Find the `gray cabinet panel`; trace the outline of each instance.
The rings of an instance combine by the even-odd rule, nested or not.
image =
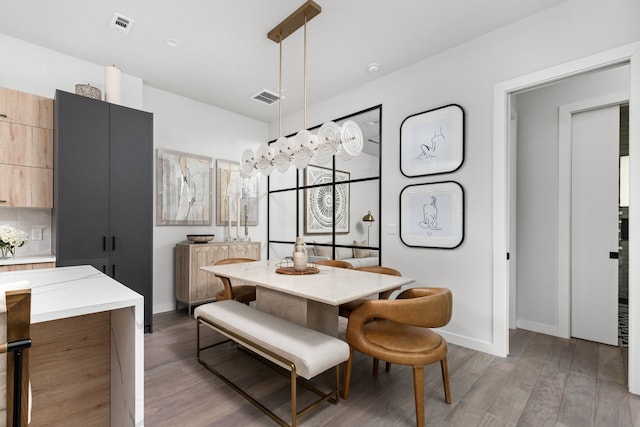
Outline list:
[[[64,256],[58,260],[57,266],[76,265],[73,260],[88,259],[108,259],[105,245],[109,230],[108,226],[109,154],[109,135],[108,106],[102,102],[62,92],[56,97],[55,120],[55,139],[64,143],[56,143],[54,150],[54,215],[56,226],[55,252]],[[102,265],[91,264],[102,270]]]
[[[56,91],[55,116],[54,227],[55,253],[58,266],[90,264],[144,296],[145,300],[145,330],[151,331],[152,322],[153,186],[153,118],[152,114],[64,92]]]

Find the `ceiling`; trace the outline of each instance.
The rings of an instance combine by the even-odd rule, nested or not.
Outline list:
[[[278,93],[279,46],[267,38],[266,34],[302,4],[305,0],[191,0],[183,2],[160,0],[121,0],[103,1],[71,0],[0,0],[0,32],[48,48],[97,64],[116,65],[126,73],[143,79],[147,85],[217,106],[263,121],[276,120],[278,112],[277,103],[267,106],[250,98],[264,89]],[[394,1],[348,0],[316,0],[323,11],[309,22],[307,32],[307,104],[311,105],[382,76],[566,0],[398,0]],[[283,42],[283,114],[302,109],[303,101],[303,31],[299,30]],[[110,28],[110,22],[116,12],[134,20],[128,35]],[[380,63],[379,72],[369,73],[367,67],[372,63]],[[164,42],[169,37],[179,41],[179,47],[170,47]]]

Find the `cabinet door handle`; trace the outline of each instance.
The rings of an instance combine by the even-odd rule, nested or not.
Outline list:
[[[5,118],[9,117],[5,114],[0,113],[0,117]]]
[[[106,273],[106,265],[102,265],[102,272],[105,273]]]
[[[115,251],[116,247],[115,244],[116,240],[115,236],[112,236],[112,246],[111,250],[114,251]]]
[[[112,264],[112,273],[111,275],[115,280],[116,276],[116,265],[114,264]]]
[[[102,241],[103,252],[106,251],[106,236],[103,236]]]
[[[7,200],[0,200],[0,203],[7,203]]]

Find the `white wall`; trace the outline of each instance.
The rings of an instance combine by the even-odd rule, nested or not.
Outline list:
[[[627,65],[570,79],[559,83],[516,95],[518,119],[517,200],[517,248],[512,259],[517,265],[517,327],[557,335],[559,324],[558,301],[558,247],[559,243],[558,202],[559,195],[558,182],[558,130],[559,126],[558,113],[559,106],[600,96],[629,90],[629,67]]]
[[[76,84],[89,84],[100,89],[104,100],[104,65],[95,64],[1,34],[0,35],[0,52],[2,56],[2,65],[0,69],[0,87],[5,87],[54,99],[56,89],[74,93]],[[122,86],[122,105],[133,108],[142,109],[143,82],[140,78],[129,75],[123,69]]]
[[[492,253],[493,147],[493,87],[499,82],[640,39],[640,28],[636,21],[640,13],[640,2],[621,0],[602,2],[595,0],[570,0],[559,6],[510,25],[499,30],[309,108],[309,122],[316,123],[379,104],[383,107],[382,140],[383,175],[382,214],[382,264],[398,268],[404,275],[415,278],[421,284],[450,287],[454,296],[453,319],[444,332],[451,342],[498,354],[502,352],[493,333],[493,313]],[[459,248],[452,250],[408,248],[401,243],[399,236],[386,234],[387,224],[399,224],[398,196],[403,187],[410,184],[454,180],[465,189],[465,241]],[[465,108],[466,122],[465,160],[462,167],[454,173],[430,177],[409,179],[402,176],[399,170],[399,126],[408,115],[457,102]],[[283,125],[286,133],[294,131],[296,124],[301,122],[301,112],[287,117]],[[269,129],[272,138],[277,127],[275,122]]]
[[[215,159],[239,160],[240,155],[244,149],[266,141],[268,131],[267,124],[150,87],[145,87],[141,79],[123,72],[122,104],[154,113],[154,147],[171,149],[209,156]],[[0,34],[0,54],[2,58],[0,69],[0,86],[53,98],[57,89],[74,92],[76,83],[89,83],[99,88],[104,93],[104,65],[91,63]],[[154,291],[153,312],[172,310],[175,306],[174,297],[173,248],[176,243],[186,240],[185,234],[214,233],[219,241],[223,231],[217,227],[201,227],[155,226],[154,231]],[[28,231],[31,226],[51,224],[50,210],[38,210],[1,208],[0,221],[19,226]],[[266,214],[264,194],[266,190],[266,180],[260,180],[262,198],[258,226],[250,228],[250,235],[254,241],[264,241],[266,237]],[[42,244],[50,243],[50,229],[45,229],[45,243],[26,245],[16,251],[18,256],[49,253],[50,249],[44,248]]]
[[[266,123],[255,120],[215,107],[150,87],[144,86],[144,109],[154,113],[154,148],[169,149],[213,157],[214,189],[215,189],[215,159],[239,161],[241,153],[247,148],[254,148],[267,140],[268,128]],[[174,244],[186,241],[186,234],[215,234],[215,241],[222,241],[224,236],[224,228],[215,226],[215,191],[212,226],[154,226],[154,313],[173,310],[175,306],[174,277]],[[260,187],[259,218],[257,227],[249,227],[249,234],[253,241],[263,241],[263,259],[266,254],[266,179],[261,176],[259,183]]]

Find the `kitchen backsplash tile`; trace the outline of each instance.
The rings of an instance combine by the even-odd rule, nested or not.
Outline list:
[[[15,256],[17,257],[51,255],[51,209],[23,208],[0,208],[0,224],[9,224],[25,232],[29,235],[29,241],[15,250]],[[42,240],[33,240],[34,231],[38,234],[39,229],[41,232]]]

